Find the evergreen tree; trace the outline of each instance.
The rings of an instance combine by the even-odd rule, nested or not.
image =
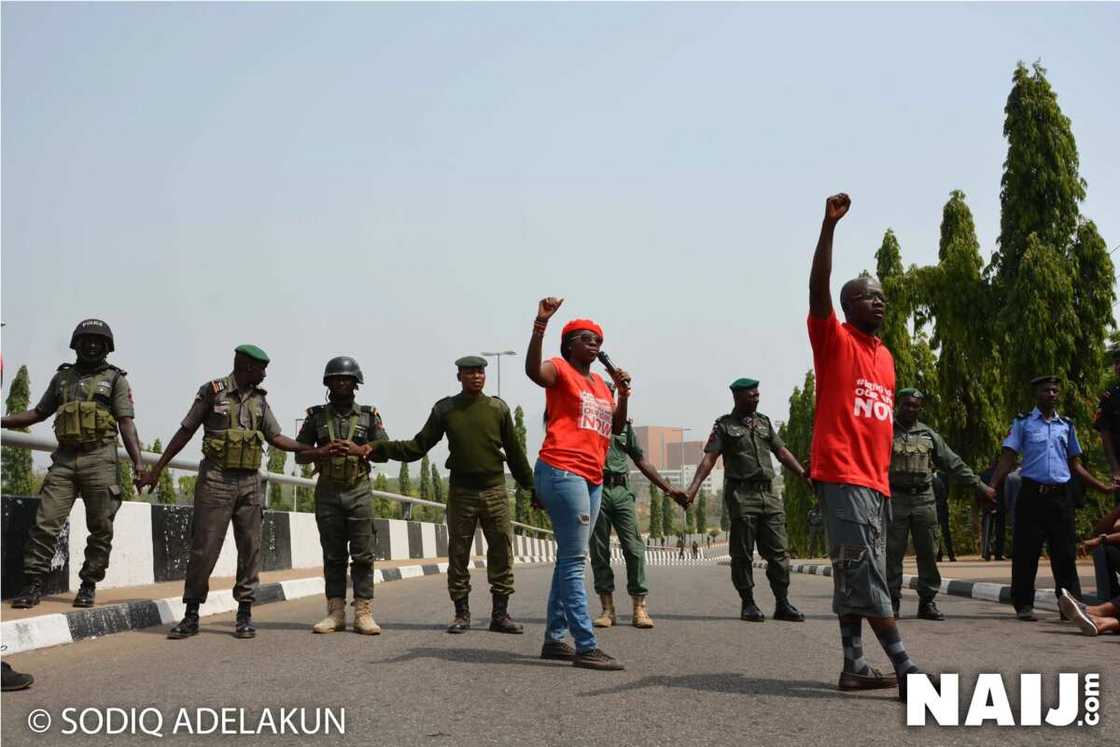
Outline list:
[[[268,472],[283,475],[287,457],[287,452],[270,445],[267,454],[267,468]],[[269,506],[276,506],[284,503],[283,492],[284,486],[278,483],[270,483],[268,488],[269,492]]]
[[[373,503],[373,508],[375,516],[382,518],[395,518],[399,504],[395,501],[375,495]],[[374,490],[385,492],[390,492],[390,488],[389,481],[385,474],[378,472],[374,481]]]
[[[684,533],[690,535],[694,533],[695,529],[695,515],[694,507],[691,506],[684,511],[685,518],[684,521]]]
[[[695,512],[696,528],[697,532],[704,532],[707,527],[707,506],[708,496],[706,488],[701,488],[698,495]]]
[[[649,536],[658,537],[662,536],[662,531],[661,508],[662,508],[661,495],[655,486],[651,483],[649,486]]]
[[[1007,391],[1012,393],[1005,415],[1034,403],[1026,381],[1042,373],[1058,375],[1063,380],[1061,412],[1084,420],[1103,381],[1103,347],[1115,300],[1114,267],[1093,223],[1081,216],[1079,205],[1086,195],[1086,184],[1079,174],[1079,159],[1069,119],[1061,112],[1056,96],[1039,63],[1029,69],[1020,62],[1013,75],[1013,84],[1005,109],[1004,134],[1009,144],[1001,185],[1001,220],[999,246],[990,267],[1003,353]]]
[[[730,525],[730,519],[726,504],[721,504],[720,529],[721,531],[725,532],[729,531]]]
[[[431,500],[430,471],[430,462],[428,456],[425,454],[421,461],[420,468],[418,497],[427,500]]]
[[[176,502],[176,494],[174,484],[174,478],[170,469],[164,469],[160,474],[156,489],[156,502],[161,504],[174,505]],[[162,454],[162,446],[158,437],[152,444],[149,451],[158,454]]]
[[[178,492],[182,503],[193,503],[193,498],[195,489],[197,482],[197,476],[192,474],[190,475],[183,475],[178,478]]]
[[[811,450],[813,420],[815,408],[815,379],[813,371],[808,371],[802,386],[795,388],[789,399],[789,419],[780,425],[778,430],[787,448],[806,466]],[[801,552],[807,547],[808,533],[808,512],[816,504],[816,498],[806,483],[783,467],[784,498],[790,546],[796,552]],[[720,528],[727,532],[730,525],[730,518],[724,505],[724,514],[721,518]]]
[[[514,490],[514,515],[516,521],[526,524],[531,524],[531,501],[528,491],[517,485]],[[515,436],[524,451],[526,447],[526,429],[524,421],[524,410],[519,404],[514,411],[514,424]]]
[[[133,472],[132,465],[129,459],[120,459],[118,462],[117,474],[118,472],[118,481],[121,491],[121,496],[122,500],[129,501],[136,499],[136,492],[133,477]]]
[[[876,251],[877,276],[886,296],[886,308],[884,320],[879,335],[892,354],[895,362],[896,381],[900,387],[916,385],[916,369],[909,326],[912,309],[912,294],[903,268],[900,245],[892,230],[887,228],[880,248]]]
[[[430,467],[432,490],[432,500],[441,503],[446,503],[444,485],[441,476],[435,463],[432,463]]]
[[[293,510],[297,512],[314,512],[314,488],[309,486],[301,486],[296,487],[295,494],[293,500]],[[300,476],[306,479],[312,479],[314,471],[314,464],[308,463],[299,465]]]
[[[670,495],[664,494],[662,497],[661,519],[662,523],[662,537],[671,537],[674,533],[675,524],[674,519],[674,503]]]
[[[17,496],[32,496],[34,485],[31,450],[5,446],[0,449],[0,479],[3,494]],[[10,415],[28,410],[30,401],[30,384],[29,373],[26,365],[21,365],[11,385],[6,403],[5,414]],[[15,430],[27,432],[27,427]]]
[[[412,488],[410,474],[407,462],[401,462],[398,478],[398,490],[401,495],[408,496],[412,496]]]

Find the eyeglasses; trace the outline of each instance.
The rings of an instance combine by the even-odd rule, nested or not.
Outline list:
[[[603,338],[589,332],[581,332],[583,333],[574,334],[569,337],[569,341],[578,341],[584,344],[602,344]]]

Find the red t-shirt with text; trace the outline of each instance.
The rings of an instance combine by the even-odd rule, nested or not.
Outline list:
[[[592,373],[590,379],[584,377],[561,357],[550,359],[557,371],[557,379],[554,385],[546,388],[546,408],[548,416],[546,435],[538,457],[552,467],[574,473],[596,485],[602,483],[604,466],[611,439],[614,404],[613,396],[600,376]]]
[[[811,478],[819,481],[857,485],[873,489],[889,497],[890,493],[888,477],[893,437],[893,397],[895,389],[895,373],[893,357],[881,340],[874,336],[865,334],[847,323],[841,324],[833,311],[826,320],[809,314],[808,331],[813,353],[816,382],[814,427],[810,462]]]

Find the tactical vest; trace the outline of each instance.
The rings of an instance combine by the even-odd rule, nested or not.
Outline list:
[[[769,446],[770,424],[766,418],[757,414],[752,419],[750,428],[738,418],[725,416],[721,421],[723,444],[722,455],[726,478],[738,480],[767,480],[773,478],[773,468],[771,463]]]
[[[316,420],[316,432],[318,443],[327,443],[339,440],[349,440],[360,445],[368,442],[373,426],[375,409],[365,406],[355,406],[353,413],[346,419],[336,417],[332,409],[326,405],[312,410]],[[332,457],[319,463],[320,479],[333,486],[346,488],[351,487],[368,478],[370,467],[366,460],[356,456],[349,456]]]
[[[930,439],[919,434],[915,436],[901,434],[894,437],[892,444],[892,455],[889,472],[889,481],[891,485],[899,488],[915,490],[928,488],[932,482],[933,467],[932,462],[933,443]]]
[[[76,369],[67,367],[60,372],[58,384],[61,403],[52,427],[60,445],[89,447],[116,440],[117,423],[112,413],[112,392],[121,371],[111,366],[84,378]],[[103,383],[107,383],[107,393],[99,392]]]
[[[218,466],[224,469],[248,469],[257,470],[261,466],[265,436],[259,428],[264,412],[263,403],[260,398],[251,398],[245,406],[249,407],[251,428],[247,429],[241,428],[238,417],[242,404],[233,397],[228,397],[229,409],[229,425],[227,429],[208,433],[203,440],[203,454]]]

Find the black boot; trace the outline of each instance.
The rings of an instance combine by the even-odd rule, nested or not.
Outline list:
[[[917,616],[921,619],[937,621],[941,621],[945,619],[944,615],[937,607],[933,600],[920,603]]]
[[[170,639],[183,639],[196,635],[199,631],[199,603],[195,602],[187,603],[185,614],[182,620],[169,631],[167,637]]]
[[[757,622],[761,622],[765,621],[765,616],[752,597],[747,597],[742,600],[741,614],[740,619],[746,621]]]
[[[7,662],[0,662],[2,666],[2,680],[0,689],[5,692],[22,690],[27,688],[33,683],[34,679],[32,675],[15,671]]]
[[[235,630],[234,637],[241,639],[255,638],[256,629],[252,622],[251,615],[251,602],[239,602],[238,611],[236,615]]]
[[[775,620],[795,622],[803,622],[805,619],[802,613],[786,599],[779,599],[776,604],[775,612],[773,616]]]
[[[514,622],[508,613],[508,596],[493,594],[493,601],[492,614],[489,629],[492,632],[498,632],[512,634],[523,634],[523,626]]]
[[[469,607],[469,599],[466,597],[458,600],[454,600],[455,610],[455,616],[452,622],[447,629],[447,632],[453,634],[459,634],[467,632],[470,628],[471,619]]]
[[[24,589],[12,601],[10,606],[14,609],[24,609],[31,608],[39,604],[43,591],[43,580],[41,576],[33,576],[28,578]]]
[[[82,582],[73,602],[72,606],[77,607],[94,607],[95,599],[96,584],[91,581],[82,581]]]

